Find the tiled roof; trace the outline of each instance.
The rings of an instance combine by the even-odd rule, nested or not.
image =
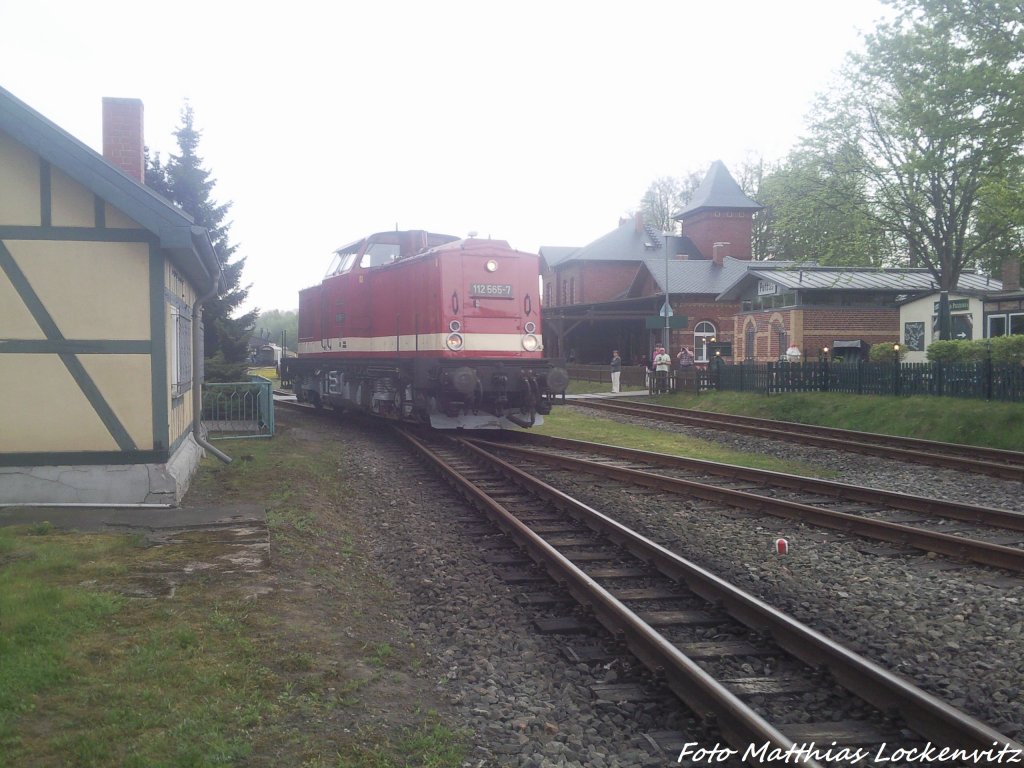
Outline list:
[[[791,265],[769,267],[762,262],[724,289],[719,299],[736,298],[742,291],[744,282],[748,280],[769,280],[788,290],[817,289],[889,291],[912,293],[937,290],[938,286],[931,273],[924,269],[886,269],[844,268]],[[990,291],[1001,291],[1001,282],[985,276],[966,272],[960,275],[958,288],[967,290]]]
[[[673,219],[679,219],[688,214],[704,208],[741,209],[759,210],[764,207],[746,196],[721,161],[715,161],[690,200],[683,208],[673,215]]]
[[[577,247],[541,246],[539,250],[539,254],[548,267],[552,267],[570,258],[573,254],[580,249]]]
[[[739,279],[759,263],[726,257],[720,267],[710,260],[691,260],[687,261],[671,260],[667,264],[669,292],[673,294],[706,294],[717,295],[730,285]],[[666,268],[666,260],[651,257],[643,260],[644,266],[653,278],[660,292],[665,292]],[[637,285],[642,276],[639,274],[633,285]]]
[[[652,256],[664,257],[667,235],[655,232],[651,226],[645,226],[638,232],[634,219],[629,219],[622,222],[617,228],[587,245],[577,249],[572,249],[572,253],[562,256],[556,264],[572,260],[611,261],[640,261]],[[699,250],[688,237],[668,235],[668,245],[672,255],[683,254],[690,256],[700,256]],[[547,252],[547,248],[541,250]]]

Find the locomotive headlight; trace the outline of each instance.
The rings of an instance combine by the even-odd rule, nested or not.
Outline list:
[[[498,265],[497,261],[493,259],[489,259],[486,263],[485,267],[487,271],[491,273],[496,272]]]
[[[461,329],[461,325],[460,321],[454,319],[450,321],[449,326],[451,333],[458,333]]]
[[[523,349],[529,352],[537,351],[540,347],[540,343],[537,337],[531,333],[523,337],[522,342]]]
[[[534,334],[536,330],[536,324],[532,322],[527,322],[524,327],[524,329],[527,334]]]
[[[452,332],[446,339],[446,345],[450,351],[459,351],[463,349],[464,343],[464,339],[461,334]]]

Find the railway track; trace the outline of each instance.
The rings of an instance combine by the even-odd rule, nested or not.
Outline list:
[[[710,573],[583,504],[484,449],[465,440],[429,438],[430,442],[398,429],[403,438],[464,497],[487,514],[555,582],[563,586],[597,622],[628,645],[630,651],[700,718],[713,721],[738,758],[752,764],[799,762],[786,756],[811,744],[841,744],[843,755],[817,753],[801,765],[850,764],[858,754],[877,755],[887,748],[926,749],[929,743],[957,749],[1021,749],[1021,745]],[[663,733],[660,744],[672,758],[680,745]],[[560,617],[565,631],[574,631],[573,617]]]
[[[493,443],[477,439],[477,444],[514,453],[521,459],[574,472],[583,473],[717,503],[756,513],[797,520],[808,524],[1017,572],[1024,572],[1024,513],[978,506],[769,471],[614,446],[532,434],[516,434],[509,442]]]
[[[599,411],[703,428],[722,430],[852,452],[958,470],[1024,482],[1024,453],[988,448],[845,430],[726,414],[705,412],[644,403],[613,401],[596,399],[575,399],[574,404]]]

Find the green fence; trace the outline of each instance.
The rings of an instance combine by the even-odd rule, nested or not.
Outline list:
[[[249,382],[207,383],[203,385],[203,405],[202,420],[207,429],[210,439],[272,437],[274,433],[274,406],[272,392],[272,382],[264,377],[252,376]]]
[[[838,363],[824,361],[794,364],[782,362],[768,363],[712,364],[707,374],[711,388],[722,390],[773,393],[818,391],[881,395],[930,395],[1020,402],[1024,402],[1024,365],[986,362],[968,363]]]

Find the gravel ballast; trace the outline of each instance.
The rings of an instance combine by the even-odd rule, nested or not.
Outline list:
[[[532,623],[539,611],[515,600],[525,589],[502,581],[497,567],[482,560],[485,525],[465,522],[474,513],[429,471],[414,466],[405,449],[360,426],[331,424],[365,471],[349,478],[375,490],[375,503],[366,512],[368,537],[379,569],[402,598],[406,631],[428,660],[420,674],[433,675],[436,694],[453,705],[474,746],[468,766],[634,766],[675,764],[656,753],[645,734],[676,729],[709,746],[718,738],[671,702],[617,703],[597,700],[590,688],[598,683],[650,678],[615,661],[609,664],[571,663],[562,650],[580,639],[538,634]],[[1024,686],[1024,580],[996,571],[918,554],[877,554],[865,541],[768,518],[749,517],[693,500],[639,494],[566,473],[551,474],[560,487],[825,633],[1004,732],[1020,738],[1024,715],[1019,693]],[[793,460],[828,466],[842,481],[1023,511],[1020,484],[708,430],[686,430],[688,434]],[[773,541],[781,535],[790,541],[789,555],[775,555]]]

